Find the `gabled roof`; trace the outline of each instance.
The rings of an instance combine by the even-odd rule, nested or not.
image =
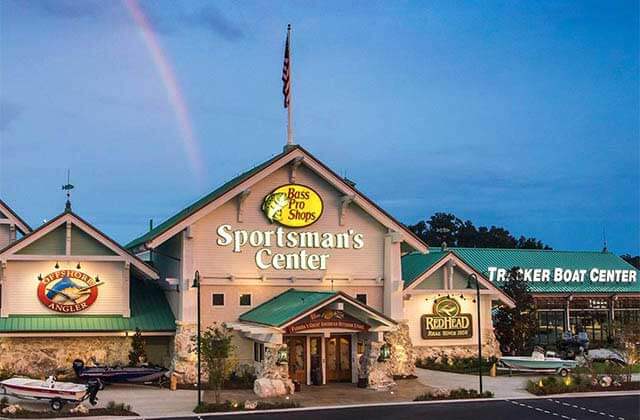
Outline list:
[[[594,268],[606,270],[634,270],[638,273],[636,277],[640,280],[640,272],[621,258],[609,252],[564,251],[519,249],[463,248],[450,248],[444,251],[437,249],[431,249],[428,255],[413,253],[403,256],[402,260],[403,280],[410,285],[420,273],[425,271],[442,258],[443,254],[453,253],[479,272],[487,274],[489,267],[508,269],[515,267],[524,269],[533,268],[550,269],[561,268],[567,270],[587,270],[587,276],[589,271]],[[602,282],[593,282],[587,279],[583,282],[529,282],[530,290],[535,293],[620,293],[627,292],[636,293],[640,292],[640,281],[632,283]],[[501,283],[494,283],[499,287]]]
[[[150,281],[141,280],[129,282],[131,290],[130,297],[131,314],[129,318],[118,315],[10,315],[5,318],[0,318],[0,334],[21,333],[30,333],[81,332],[129,332],[139,329],[143,332],[174,332],[176,328],[175,319],[162,290]]]
[[[24,248],[58,227],[67,222],[70,222],[127,261],[135,268],[146,276],[155,279],[159,278],[157,271],[146,263],[113,240],[70,210],[67,210],[20,239],[0,249],[0,260],[10,259],[18,251]]]
[[[292,288],[239,316],[240,321],[280,328],[283,328],[294,321],[303,317],[317,309],[336,300],[341,299],[362,310],[383,323],[395,326],[396,322],[368,306],[354,299],[340,291],[305,291]]]
[[[163,222],[153,229],[127,244],[126,248],[137,251],[148,244],[153,248],[160,244],[186,227],[191,223],[237,195],[242,191],[262,179],[261,175],[265,176],[297,158],[302,158],[305,164],[329,183],[346,194],[354,196],[354,203],[361,207],[380,223],[402,233],[404,241],[413,248],[421,252],[427,252],[428,246],[410,230],[387,213],[354,187],[353,183],[347,181],[338,175],[299,145],[294,145],[272,158],[232,179],[194,203]]]
[[[5,202],[0,199],[0,217],[1,219],[3,214],[7,218],[13,223],[14,223],[19,232],[24,235],[28,234],[32,229],[23,219],[19,217],[17,213],[12,210]]]
[[[416,253],[407,255],[402,258],[402,268],[405,293],[416,287],[421,283],[426,280],[436,271],[450,262],[452,262],[460,269],[469,274],[474,274],[482,288],[492,292],[498,300],[510,307],[514,307],[515,303],[513,299],[486,278],[485,273],[477,270],[451,251],[442,252],[442,251],[423,255]],[[429,257],[423,259],[418,257]],[[405,269],[405,259],[407,264]]]

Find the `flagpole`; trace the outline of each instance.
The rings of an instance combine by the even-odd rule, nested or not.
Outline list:
[[[293,146],[293,132],[292,109],[292,71],[291,48],[291,37],[290,39],[291,31],[291,24],[288,24],[288,29],[287,36],[289,44],[289,90],[289,100],[287,110],[287,146]]]

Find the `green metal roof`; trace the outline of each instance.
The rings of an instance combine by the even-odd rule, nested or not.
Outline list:
[[[640,292],[640,272],[617,255],[607,252],[561,251],[547,250],[512,249],[466,248],[450,248],[444,251],[432,248],[428,254],[411,253],[402,257],[402,269],[405,285],[411,284],[417,277],[439,261],[445,255],[449,252],[454,253],[477,271],[487,274],[489,267],[508,269],[515,267],[550,269],[561,268],[565,270],[587,270],[584,282],[529,282],[531,291],[537,293],[619,293],[627,292],[636,293]],[[594,268],[606,270],[636,270],[638,280],[634,282],[592,282],[589,278],[589,271]],[[493,284],[500,286],[500,281]]]
[[[59,332],[114,332],[133,331],[139,328],[142,332],[175,332],[175,319],[162,290],[151,281],[136,279],[132,279],[130,295],[131,317],[127,318],[117,315],[11,315],[6,318],[0,318],[0,333]]]
[[[273,298],[251,310],[243,314],[239,317],[240,321],[249,322],[277,327],[283,326],[286,322],[336,296],[338,292],[332,291],[324,292],[296,290],[292,288]]]
[[[228,191],[268,166],[273,162],[297,147],[294,147],[273,157],[262,163],[228,181],[210,193],[206,195],[187,207],[164,221],[156,227],[125,245],[126,248],[130,250],[151,240],[158,236],[182,220],[188,217],[207,205]]]

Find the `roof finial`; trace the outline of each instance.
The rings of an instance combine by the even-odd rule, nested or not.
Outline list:
[[[65,205],[65,212],[71,212],[71,203],[70,199],[71,195],[71,191],[74,187],[70,182],[70,169],[67,169],[67,182],[66,184],[62,186],[62,190],[66,191],[66,195],[67,199]]]

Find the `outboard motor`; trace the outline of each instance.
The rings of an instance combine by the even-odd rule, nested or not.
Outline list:
[[[101,381],[98,379],[90,379],[87,383],[87,392],[89,396],[89,401],[91,405],[95,406],[97,403],[97,394],[98,392],[102,387]]]
[[[85,364],[84,363],[81,359],[75,359],[72,364],[73,369],[77,377],[81,377],[80,376],[84,369]]]

